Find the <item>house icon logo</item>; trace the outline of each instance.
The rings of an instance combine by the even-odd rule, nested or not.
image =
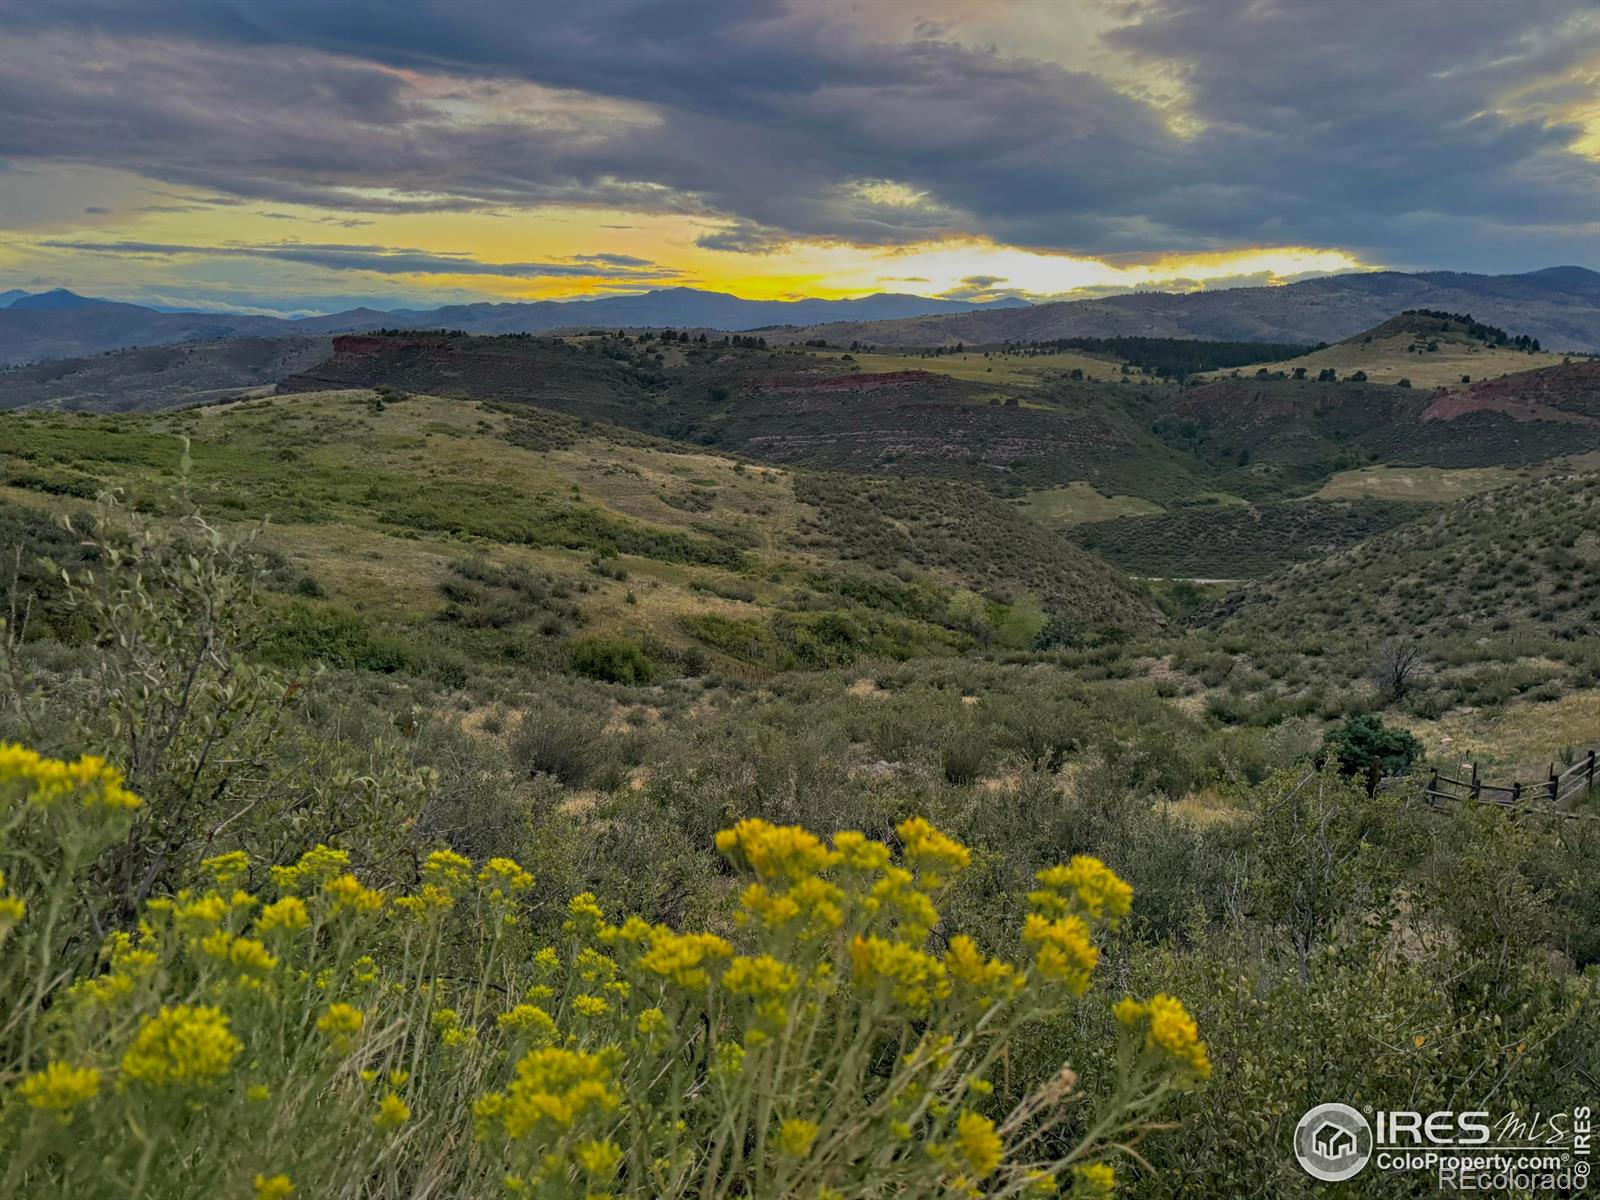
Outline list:
[[[1293,1140],[1296,1158],[1309,1175],[1321,1181],[1336,1182],[1352,1178],[1364,1168],[1372,1154],[1373,1138],[1369,1123],[1359,1111],[1343,1103],[1329,1103],[1314,1107],[1303,1116],[1296,1127]]]

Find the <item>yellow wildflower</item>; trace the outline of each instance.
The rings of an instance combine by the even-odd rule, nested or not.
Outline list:
[[[385,901],[382,892],[367,888],[360,883],[353,874],[345,873],[327,881],[321,890],[332,900],[334,912],[349,911],[360,913],[372,913],[381,910]]]
[[[495,857],[488,860],[477,876],[479,884],[489,888],[491,900],[520,895],[534,886],[534,877],[511,858]]]
[[[26,1077],[20,1086],[20,1094],[25,1103],[36,1109],[55,1110],[64,1113],[96,1098],[99,1093],[101,1079],[99,1070],[88,1067],[78,1067],[52,1060],[45,1068]]]
[[[708,933],[678,934],[664,927],[659,927],[653,932],[651,949],[639,958],[639,965],[645,970],[669,979],[680,987],[697,991],[704,990],[710,981],[706,968],[711,960],[731,957],[732,946],[721,938]]]
[[[607,1015],[611,1010],[611,1004],[602,997],[586,994],[580,994],[573,998],[573,1008],[575,1012],[584,1017],[595,1018]]]
[[[124,787],[122,773],[99,756],[85,755],[71,762],[49,758],[20,745],[0,743],[0,782],[21,783],[28,803],[38,808],[48,808],[64,797],[79,793],[83,807],[93,809],[129,810],[139,807],[142,801]]]
[[[956,1148],[974,1175],[980,1178],[988,1174],[998,1167],[1003,1157],[1002,1143],[992,1121],[984,1116],[965,1110],[957,1119],[956,1134]]]
[[[642,1011],[637,1018],[636,1027],[639,1034],[648,1038],[665,1030],[667,1023],[666,1015],[662,1009],[654,1007]]]
[[[529,1052],[516,1064],[516,1078],[504,1093],[491,1093],[481,1098],[474,1110],[480,1120],[499,1124],[508,1138],[520,1139],[544,1124],[562,1131],[590,1111],[610,1111],[620,1103],[621,1097],[612,1087],[609,1073],[599,1054],[547,1046]]]
[[[986,1003],[1015,994],[1023,984],[1022,976],[1015,967],[997,958],[985,959],[972,938],[964,934],[952,937],[944,959],[946,969],[951,978],[971,993],[977,1002]]]
[[[777,1134],[777,1145],[781,1154],[796,1158],[803,1157],[809,1153],[819,1131],[819,1126],[813,1122],[797,1118],[790,1118],[783,1121]]]
[[[263,933],[296,931],[309,927],[310,919],[304,902],[298,896],[287,896],[263,908],[256,921],[256,930]]]
[[[303,854],[294,867],[272,867],[270,872],[274,882],[285,894],[303,894],[319,887],[345,871],[349,864],[349,853],[320,844]]]
[[[1199,1038],[1197,1024],[1178,999],[1159,993],[1146,1003],[1137,1001],[1127,996],[1115,1006],[1113,1012],[1119,1022],[1132,1029],[1147,1024],[1145,1047],[1170,1059],[1182,1075],[1202,1080],[1209,1077],[1211,1069],[1205,1045]]]
[[[458,895],[473,883],[472,865],[469,859],[449,849],[432,851],[425,860],[421,873],[424,884],[437,887],[453,895]]]
[[[353,1035],[360,1031],[364,1023],[364,1015],[360,1010],[349,1004],[337,1002],[329,1005],[316,1022],[316,1029],[321,1033],[335,1040],[336,1044],[345,1045]]]
[[[1029,902],[1038,911],[1048,916],[1058,916],[1074,910],[1096,920],[1104,920],[1113,930],[1131,909],[1132,888],[1099,860],[1079,854],[1064,866],[1059,865],[1039,872],[1036,877],[1044,889],[1029,893]]]
[[[1077,1200],[1104,1200],[1112,1195],[1115,1187],[1115,1173],[1113,1167],[1104,1163],[1094,1163],[1073,1168],[1074,1183],[1071,1195]]]
[[[181,1085],[202,1085],[214,1082],[228,1073],[243,1045],[231,1033],[227,1016],[215,1007],[182,1005],[162,1008],[158,1014],[144,1022],[121,1061],[122,1078],[152,1086]]]
[[[180,892],[177,898],[179,902],[171,909],[175,923],[194,932],[208,930],[220,924],[228,916],[228,904],[221,896],[211,893],[198,899],[190,900],[187,892]]]
[[[722,978],[722,986],[732,993],[761,997],[781,996],[798,986],[798,976],[794,968],[766,953],[755,957],[735,957]]]
[[[521,1037],[535,1040],[541,1043],[547,1043],[554,1040],[556,1031],[555,1022],[545,1010],[533,1004],[519,1004],[511,1009],[498,1015],[497,1023],[500,1028]]]
[[[942,887],[951,876],[966,868],[970,861],[970,853],[967,848],[938,830],[923,818],[911,818],[902,822],[895,830],[904,847],[905,861],[922,874],[923,885],[931,889]]]
[[[378,1110],[372,1120],[373,1125],[380,1129],[393,1129],[405,1123],[411,1117],[411,1110],[401,1097],[394,1092],[390,1092],[383,1097],[378,1106]]]
[[[796,883],[837,863],[842,855],[829,849],[812,834],[798,826],[775,826],[758,819],[748,819],[716,834],[716,848],[735,865],[746,865],[763,881],[786,879]]]
[[[852,870],[863,871],[881,870],[888,865],[892,857],[890,849],[882,843],[869,839],[859,831],[841,831],[834,836],[834,848],[840,855],[844,866]]]
[[[263,1174],[258,1174],[253,1178],[254,1200],[288,1200],[293,1196],[294,1188],[289,1177],[284,1174],[278,1174],[270,1177]]]
[[[247,874],[250,865],[248,856],[244,851],[235,850],[202,860],[200,867],[212,877],[218,887],[226,888]]]
[[[613,1141],[587,1140],[578,1143],[575,1149],[575,1155],[579,1163],[589,1175],[602,1178],[613,1174],[622,1156],[621,1148]]]
[[[902,942],[892,942],[875,935],[867,937],[857,935],[852,941],[850,949],[853,976],[857,986],[870,991],[887,982],[895,1000],[918,1013],[926,1012],[934,1002],[949,995],[950,985],[944,966],[939,960]]]
[[[1089,927],[1078,916],[1066,916],[1052,920],[1031,912],[1025,919],[1022,940],[1033,949],[1035,967],[1043,978],[1049,981],[1063,983],[1073,995],[1082,995],[1088,988],[1092,971],[1098,961],[1098,950],[1089,940]]]
[[[604,913],[593,894],[585,892],[572,897],[568,904],[569,920],[564,923],[563,928],[569,931],[581,929],[596,933],[604,924]]]

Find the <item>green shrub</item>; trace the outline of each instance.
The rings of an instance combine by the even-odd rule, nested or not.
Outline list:
[[[1342,774],[1349,777],[1369,770],[1374,760],[1379,761],[1381,773],[1388,776],[1404,775],[1422,752],[1421,743],[1406,730],[1386,726],[1379,716],[1361,713],[1326,733],[1324,750],[1332,756]]]
[[[661,668],[640,643],[629,638],[618,636],[592,636],[573,640],[570,649],[572,669],[582,675],[601,681],[628,684],[650,683],[660,675]]]

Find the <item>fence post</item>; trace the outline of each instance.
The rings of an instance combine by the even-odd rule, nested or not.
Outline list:
[[[1522,785],[1520,781],[1514,781],[1512,787],[1512,793],[1510,802],[1513,806],[1520,802]]]
[[[1586,790],[1592,791],[1594,786],[1596,770],[1596,751],[1592,749],[1588,752],[1587,767],[1587,785]]]
[[[1474,801],[1479,800],[1481,796],[1481,782],[1479,778],[1479,770],[1477,762],[1471,763],[1471,796]]]
[[[1375,796],[1381,773],[1381,763],[1379,757],[1374,756],[1369,767],[1367,786],[1367,793],[1369,797]]]
[[[1550,793],[1549,798],[1552,804],[1556,801],[1558,794],[1559,779],[1553,763],[1549,766],[1549,774],[1548,785]]]
[[[1439,770],[1436,766],[1430,769],[1430,776],[1427,788],[1426,797],[1427,801],[1431,807],[1435,804],[1436,798],[1435,794],[1437,790]]]

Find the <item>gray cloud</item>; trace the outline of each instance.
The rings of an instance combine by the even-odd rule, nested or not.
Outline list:
[[[130,241],[100,242],[51,238],[34,244],[53,249],[151,259],[166,259],[182,257],[245,258],[297,263],[338,271],[361,271],[387,275],[427,274],[438,275],[474,275],[515,278],[613,278],[621,276],[631,280],[656,280],[680,278],[681,273],[632,256],[601,254],[576,256],[565,261],[495,263],[464,255],[370,245],[301,243],[297,242],[208,246]]]
[[[1576,132],[1551,118],[1582,92],[1581,64],[1600,51],[1600,17],[1587,0],[1446,3],[1424,0],[1105,0],[1127,19],[1106,40],[1138,72],[1178,90],[1182,121],[1119,81],[948,40],[953,29],[925,23],[911,42],[880,43],[824,6],[748,0],[670,6],[643,0],[596,0],[535,21],[508,0],[231,0],[58,0],[8,10],[0,66],[0,158],[112,165],[228,196],[369,212],[521,209],[569,203],[725,220],[698,240],[703,249],[766,253],[799,239],[885,246],[971,233],[1026,247],[1128,258],[1275,243],[1347,247],[1388,263],[1495,269],[1594,259],[1600,227],[1600,164],[1570,150]]]

